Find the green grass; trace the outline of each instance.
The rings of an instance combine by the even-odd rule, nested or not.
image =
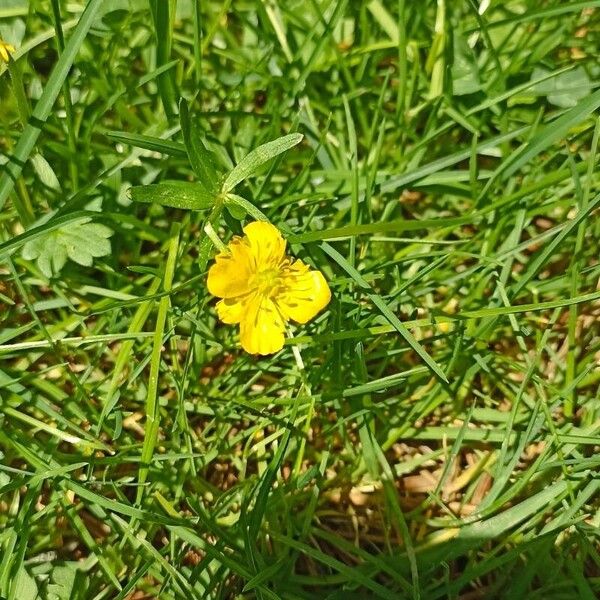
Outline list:
[[[136,0],[53,2],[8,0],[0,8],[0,37],[16,47],[13,62],[0,68],[0,593],[7,600],[128,599],[480,598],[589,599],[600,597],[600,318],[599,265],[600,1],[352,0]],[[311,323],[294,328],[281,353],[258,359],[238,348],[236,328],[219,323],[205,280],[216,246],[241,230],[244,222],[265,216],[285,233],[291,252],[325,273],[334,295],[330,306]]]

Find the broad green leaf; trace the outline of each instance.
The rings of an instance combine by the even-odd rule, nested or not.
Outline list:
[[[208,191],[214,191],[218,189],[220,177],[214,155],[207,149],[202,140],[201,135],[201,131],[197,121],[190,118],[187,102],[183,98],[179,104],[180,118],[180,122],[188,157],[195,173],[199,180],[205,187]]]
[[[298,144],[303,139],[303,135],[298,133],[293,133],[282,137],[262,145],[253,150],[240,161],[228,175],[223,184],[222,191],[225,193],[230,192],[235,186],[255,173],[259,167],[269,160]]]
[[[65,265],[67,258],[83,266],[92,266],[94,258],[111,254],[111,245],[108,239],[113,233],[111,229],[103,225],[94,223],[89,218],[69,224],[28,241],[24,246],[22,252],[23,257],[28,260],[36,260],[38,267],[47,278],[58,274]]]
[[[75,598],[84,598],[87,587],[87,579],[83,575],[79,575],[82,571],[82,564],[78,562],[70,561],[64,564],[55,566],[52,570],[50,576],[50,582],[48,585],[48,600],[72,600]]]
[[[134,186],[127,191],[133,201],[148,203],[155,203],[171,207],[192,210],[204,210],[212,207],[216,200],[216,194],[207,190],[202,184],[186,182],[172,181],[143,186]]]
[[[19,571],[14,584],[16,589],[13,597],[19,600],[37,600],[38,596],[38,589],[35,581],[29,574],[23,566],[22,566]]]
[[[547,97],[548,102],[562,108],[570,108],[576,106],[578,101],[590,94],[592,87],[590,79],[586,71],[581,65],[573,69],[563,73],[532,86],[531,90],[536,93]],[[531,77],[532,81],[546,76],[551,72],[546,69],[542,68],[535,68]]]
[[[78,211],[57,217],[55,216],[48,217],[43,223],[27,230],[22,234],[15,236],[0,244],[0,261],[13,252],[27,243],[44,236],[51,232],[81,221],[85,219],[88,221],[93,217],[97,216],[88,211]]]

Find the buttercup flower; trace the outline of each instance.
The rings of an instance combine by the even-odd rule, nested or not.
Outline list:
[[[270,223],[258,221],[246,225],[243,237],[235,236],[229,243],[227,249],[218,254],[208,274],[208,289],[211,294],[222,299],[216,305],[219,318],[226,324],[240,324],[240,342],[244,350],[250,353],[266,355],[277,352],[283,347],[286,322],[290,320],[305,324],[329,303],[332,294],[321,272],[312,270],[300,260],[293,260],[285,255],[286,243],[278,229]]]
[[[4,41],[0,39],[0,57],[4,62],[8,63],[9,59],[9,53],[15,52],[15,47],[11,44]]]

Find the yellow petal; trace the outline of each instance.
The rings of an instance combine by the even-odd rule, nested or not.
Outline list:
[[[236,237],[229,243],[227,251],[222,252],[216,256],[215,262],[209,270],[207,284],[209,292],[213,295],[222,298],[233,298],[247,294],[250,290],[249,281],[254,271],[252,254],[249,246],[242,238]]]
[[[6,47],[4,44],[0,43],[0,56],[4,62],[8,62],[9,58],[9,55]]]
[[[257,269],[260,270],[270,267],[277,267],[283,259],[285,254],[286,243],[278,229],[270,223],[262,221],[256,221],[250,223],[244,227],[244,231],[257,265]]]
[[[283,290],[275,300],[284,318],[293,320],[299,323],[305,323],[309,321],[329,303],[331,298],[330,289],[324,277],[320,271],[310,270],[301,260],[297,260],[283,272]]]
[[[221,321],[227,324],[235,324],[241,322],[245,309],[245,305],[246,303],[245,298],[227,298],[219,301],[216,306],[218,316]]]
[[[275,353],[282,349],[284,342],[285,323],[275,304],[267,297],[255,296],[253,300],[248,303],[242,318],[240,328],[240,339],[242,347],[247,353],[265,355]]]

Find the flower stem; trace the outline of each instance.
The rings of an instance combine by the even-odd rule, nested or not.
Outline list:
[[[209,220],[204,227],[204,231],[209,239],[211,240],[215,247],[219,249],[222,252],[227,252],[227,248],[226,246],[219,237]]]

